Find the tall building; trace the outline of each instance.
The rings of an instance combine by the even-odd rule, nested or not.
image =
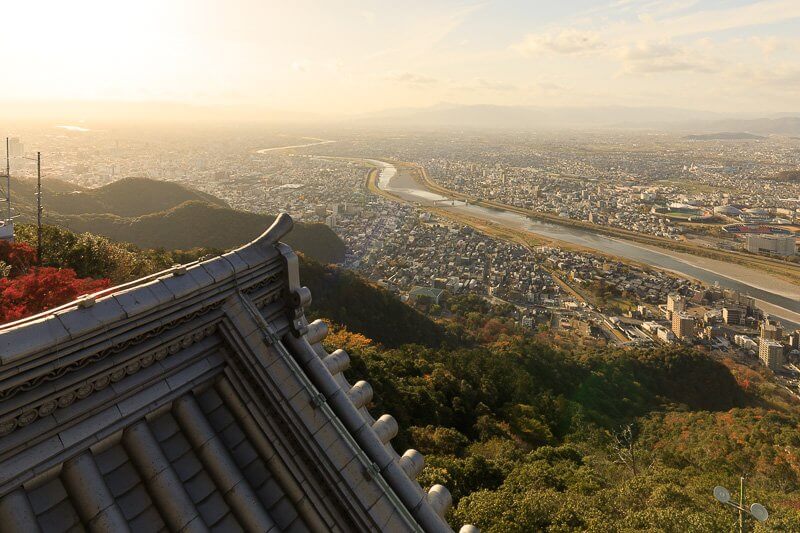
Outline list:
[[[725,324],[732,325],[739,325],[743,323],[745,315],[745,310],[741,308],[737,307],[731,307],[727,306],[723,307],[722,314],[723,320]]]
[[[736,290],[724,289],[723,292],[723,296],[726,301],[734,306],[743,308],[749,312],[756,308],[755,299],[749,295],[743,294]]]
[[[783,337],[783,329],[781,325],[777,322],[769,319],[765,319],[761,324],[760,329],[760,336],[762,339],[769,340],[781,341]]]
[[[100,531],[401,531],[452,532],[444,517],[452,500],[446,488],[437,484],[426,492],[415,479],[425,465],[423,455],[411,449],[398,456],[390,442],[398,431],[397,421],[388,414],[374,417],[368,410],[374,390],[365,380],[350,385],[345,375],[350,356],[341,349],[328,354],[322,344],[328,328],[321,320],[309,323],[303,312],[312,295],[300,285],[297,255],[280,241],[292,227],[291,218],[282,214],[268,231],[248,245],[218,257],[173,269],[167,274],[142,279],[66,305],[57,314],[47,313],[0,327],[0,528],[3,532]],[[460,531],[476,533],[475,527],[465,526]]]
[[[684,297],[678,294],[673,293],[668,295],[667,300],[667,319],[672,320],[675,314],[685,312],[686,305],[686,301]]]
[[[783,256],[790,256],[796,254],[796,237],[793,235],[747,235],[746,240],[746,250],[753,253],[759,253]]]
[[[759,356],[763,364],[775,372],[780,371],[784,363],[784,348],[782,343],[774,340],[768,340],[762,338],[759,344]]]
[[[690,339],[694,337],[695,322],[693,317],[681,312],[673,314],[672,323],[672,330],[676,337],[682,340]]]

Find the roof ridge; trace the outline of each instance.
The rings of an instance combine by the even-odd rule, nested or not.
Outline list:
[[[117,285],[92,293],[83,295],[71,301],[43,311],[39,313],[10,322],[0,324],[0,332],[45,318],[58,312],[87,307],[91,307],[97,300],[108,297],[129,289],[139,287],[148,282],[170,275],[183,275],[189,268],[198,266],[204,262],[215,258],[207,257],[182,264],[176,264],[169,268]],[[294,223],[290,215],[286,213],[279,213],[272,225],[256,238],[248,243],[231,251],[234,252],[240,251],[252,246],[273,246],[293,228]],[[225,254],[219,254],[218,258]]]
[[[443,533],[452,531],[444,516],[453,501],[447,488],[436,484],[426,492],[415,479],[425,464],[421,453],[409,449],[400,457],[390,442],[399,430],[396,420],[387,413],[374,418],[367,408],[373,392],[368,382],[349,383],[343,373],[349,365],[349,355],[342,349],[329,354],[321,344],[328,330],[320,320],[309,323],[304,310],[311,302],[310,290],[300,284],[298,255],[280,240],[292,229],[292,218],[282,213],[267,230],[248,244],[214,258],[170,269],[90,296],[0,330],[0,450],[7,473],[0,472],[0,489],[20,491],[57,472],[76,453],[86,453],[86,441],[98,450],[144,419],[151,420],[193,400],[185,398],[227,376],[233,384],[232,393],[247,403],[257,429],[269,432],[277,399],[295,421],[285,436],[276,433],[285,447],[308,431],[320,448],[315,454],[326,461],[328,476],[341,476],[354,498],[350,516],[357,522],[400,525],[404,529]],[[339,451],[329,452],[325,441],[332,436],[359,459],[351,465]],[[304,476],[301,459],[283,459]],[[8,493],[0,498],[0,513],[13,500]],[[382,493],[380,507],[369,502]],[[321,413],[329,420],[319,427]],[[14,489],[17,479],[26,486]],[[477,531],[465,525],[464,533]]]

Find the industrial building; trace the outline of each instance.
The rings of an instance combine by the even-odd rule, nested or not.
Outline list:
[[[782,256],[790,256],[796,254],[796,237],[793,235],[760,235],[750,234],[746,236],[746,251],[753,253],[758,253]]]

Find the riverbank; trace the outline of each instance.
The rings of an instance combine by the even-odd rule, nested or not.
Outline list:
[[[497,202],[472,198],[464,194],[444,188],[432,180],[423,166],[413,165],[417,170],[417,182],[419,186],[443,196],[458,199],[470,204],[522,215],[534,220],[538,220],[561,226],[574,228],[601,235],[605,235],[629,243],[634,243],[656,249],[663,254],[667,251],[673,254],[714,261],[720,269],[732,264],[740,265],[750,272],[762,272],[770,276],[787,281],[800,289],[800,265],[763,256],[733,251],[711,249],[682,241],[677,241],[635,232],[619,228],[594,224],[584,221],[563,218],[556,215],[508,205]],[[765,286],[763,278],[759,285]]]
[[[800,300],[800,286],[755,270],[737,263],[728,263],[710,258],[692,255],[671,250],[669,255],[694,267],[701,268],[737,281],[751,285],[760,289],[782,295],[789,298]],[[642,247],[640,248],[663,254],[665,249],[649,245],[636,243],[631,245]]]
[[[753,296],[765,311],[792,324],[800,323],[800,287],[770,274],[735,263],[724,262],[596,233],[583,229],[535,220],[516,212],[458,201],[457,205],[449,205],[452,199],[443,194],[424,189],[424,181],[419,178],[419,166],[403,163],[389,163],[384,161],[355,159],[375,168],[370,171],[366,186],[373,192],[394,200],[414,203],[432,212],[474,227],[487,234],[529,246],[547,243],[567,248],[603,254],[641,265],[658,268],[710,285],[717,284]]]

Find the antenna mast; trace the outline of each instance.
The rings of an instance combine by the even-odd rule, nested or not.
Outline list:
[[[41,203],[42,199],[41,184],[41,152],[37,152],[37,262],[41,267],[42,261],[42,207]]]
[[[10,138],[6,136],[6,192],[7,214],[7,220],[12,220],[11,201],[10,178]]]

